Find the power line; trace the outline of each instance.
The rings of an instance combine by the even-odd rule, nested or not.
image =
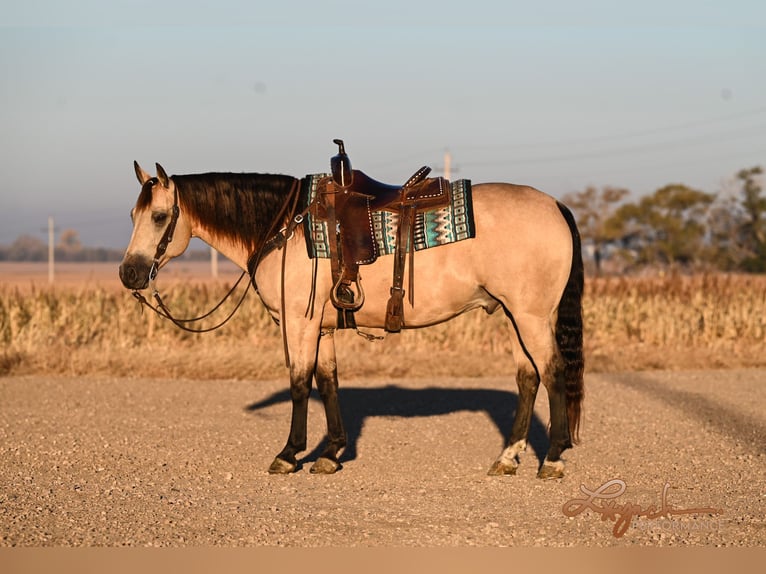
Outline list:
[[[758,116],[766,113],[766,107],[757,108],[736,113],[642,130],[625,132],[617,134],[588,137],[532,142],[516,143],[504,145],[460,145],[456,146],[460,153],[471,151],[508,151],[518,149],[526,149],[555,146],[579,146],[594,143],[610,142],[636,138],[682,130],[686,130],[745,118]],[[420,161],[425,157],[443,153],[444,148],[415,152],[390,160],[370,164],[368,167],[372,169],[386,168],[407,162]],[[508,164],[508,159],[483,162],[462,162],[465,164],[485,166]],[[626,152],[620,151],[594,152],[588,156],[613,155],[632,152],[632,148],[625,148]],[[689,139],[674,143],[668,142],[655,144],[653,149],[668,149],[667,145],[678,146]],[[550,157],[540,157],[525,161],[532,163],[557,160]],[[561,160],[570,159],[583,159],[578,155],[564,156]],[[715,133],[706,137],[716,137]],[[758,129],[763,130],[762,126]]]
[[[390,167],[402,163],[412,161],[422,161],[422,158],[425,157],[443,153],[444,148],[438,148],[409,154],[405,157],[400,157],[396,159],[373,163],[365,167],[374,169],[377,168]]]
[[[743,154],[730,154],[705,155],[679,160],[654,161],[644,162],[640,165],[633,164],[633,169],[626,169],[622,167],[605,167],[601,166],[595,169],[569,171],[554,178],[562,186],[570,188],[585,185],[584,183],[571,184],[571,180],[587,180],[591,183],[620,179],[619,185],[625,186],[624,180],[632,178],[638,175],[644,176],[648,173],[659,174],[671,168],[677,174],[670,178],[674,181],[688,183],[688,179],[696,173],[696,168],[700,163],[712,160],[731,163],[735,160],[741,159]],[[728,175],[720,175],[721,184],[744,165],[755,165],[759,162],[755,160],[751,162],[746,161],[738,163]],[[686,176],[678,176],[680,169],[690,166],[696,167],[691,173],[686,169]],[[638,189],[631,187],[631,191],[640,194],[650,189]]]
[[[625,132],[617,134],[597,136],[586,138],[576,138],[565,140],[556,140],[533,142],[517,143],[505,145],[491,145],[461,146],[460,150],[475,150],[479,151],[515,149],[556,145],[576,145],[611,141],[623,139],[628,139],[661,133],[700,127],[747,117],[753,117],[766,113],[766,106],[739,113],[671,125],[644,130]]]
[[[715,143],[749,138],[756,136],[763,136],[766,131],[766,124],[753,127],[753,133],[743,132],[739,130],[735,132],[731,131],[708,135],[706,140],[699,137],[678,139],[659,143],[617,148],[603,149],[567,154],[540,156],[534,156],[523,158],[505,158],[494,160],[479,161],[461,160],[465,166],[476,166],[515,165],[548,162],[556,162],[618,156],[639,153],[668,150],[676,148],[711,144],[710,138],[715,138]]]

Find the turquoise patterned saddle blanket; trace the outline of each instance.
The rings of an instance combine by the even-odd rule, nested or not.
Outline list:
[[[416,251],[439,246],[475,237],[475,231],[470,180],[463,179],[451,182],[451,202],[449,206],[416,214],[414,226],[414,247]],[[398,224],[398,215],[387,211],[374,211],[371,216],[378,255],[394,254]],[[312,258],[330,258],[328,222],[316,219],[309,212],[304,219],[304,227],[308,256]],[[304,177],[302,184],[302,196],[301,203],[305,209],[316,197],[318,182],[328,174],[315,174]]]

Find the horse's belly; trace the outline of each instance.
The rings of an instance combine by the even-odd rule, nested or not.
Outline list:
[[[414,279],[412,288],[409,283],[409,260],[406,265],[403,286],[405,291],[404,310],[405,327],[422,327],[446,321],[468,310],[483,307],[493,311],[498,303],[482,289],[477,280],[476,265],[470,265],[469,240],[461,248],[460,244],[452,244],[417,252],[414,258]],[[384,322],[393,279],[393,256],[379,257],[374,264],[360,267],[361,284],[365,294],[365,304],[355,315],[357,325],[370,328],[382,328]],[[411,291],[414,296],[413,306],[409,301]]]

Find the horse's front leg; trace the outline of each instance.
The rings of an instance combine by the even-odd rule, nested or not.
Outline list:
[[[334,341],[334,331],[323,332],[320,338],[316,370],[317,387],[324,405],[327,423],[327,446],[323,452],[311,468],[311,473],[330,474],[334,473],[342,467],[338,459],[338,453],[346,444],[346,436],[339,408],[337,366]]]
[[[292,411],[290,431],[286,445],[273,461],[269,469],[269,473],[276,474],[286,474],[296,471],[298,467],[296,454],[306,449],[307,439],[307,428],[308,406],[312,380],[315,371],[319,333],[318,325],[294,324],[288,326],[288,346],[290,354],[290,391],[292,406]]]
[[[287,442],[282,450],[275,458],[269,468],[269,474],[287,474],[296,471],[298,467],[296,454],[306,449],[307,437],[307,423],[309,395],[311,390],[312,372],[297,372],[291,366],[290,385],[290,390],[292,405],[291,425]]]

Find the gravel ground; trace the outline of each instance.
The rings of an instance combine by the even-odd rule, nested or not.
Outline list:
[[[286,440],[290,410],[286,380],[261,382],[42,377],[0,378],[0,546],[364,546],[649,546],[763,546],[766,541],[766,410],[766,370],[736,371],[664,372],[587,375],[582,443],[565,454],[567,476],[562,480],[540,481],[534,477],[546,446],[547,396],[540,391],[530,446],[515,477],[488,477],[485,473],[502,448],[516,400],[515,383],[500,378],[384,381],[371,379],[342,381],[341,401],[350,442],[342,458],[343,470],[329,477],[308,473],[324,435],[324,420],[319,401],[311,401],[308,448],[301,471],[289,476],[271,476],[265,471]],[[572,503],[566,516],[564,503],[585,498],[581,486],[593,491],[609,482],[625,491],[615,499],[594,501],[593,506],[613,504],[612,515]],[[637,516],[616,536],[616,520],[630,508],[636,513],[664,504],[675,513],[664,517]]]

